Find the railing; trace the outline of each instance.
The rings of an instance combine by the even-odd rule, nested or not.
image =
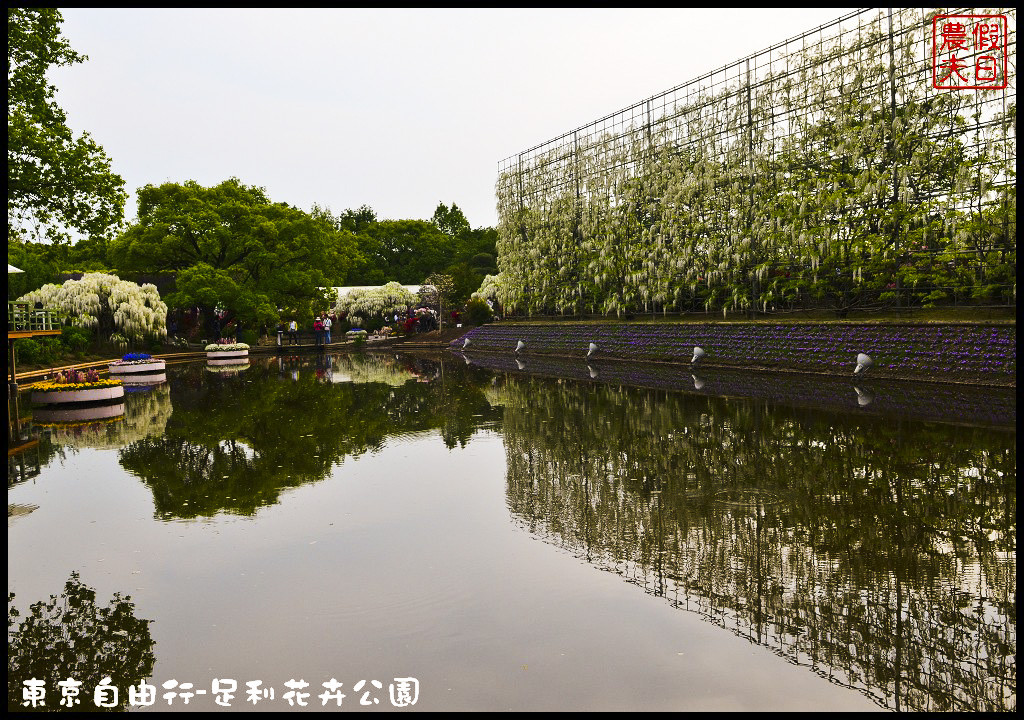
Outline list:
[[[61,327],[61,315],[53,311],[33,308],[29,302],[8,302],[8,332],[30,332],[59,331]]]

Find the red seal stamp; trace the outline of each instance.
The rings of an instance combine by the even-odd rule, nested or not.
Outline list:
[[[964,90],[975,89],[1002,89],[1008,86],[1008,60],[1007,47],[1008,23],[1006,15],[984,15],[964,14],[960,15],[936,15],[932,22],[932,56],[933,86],[938,89]]]

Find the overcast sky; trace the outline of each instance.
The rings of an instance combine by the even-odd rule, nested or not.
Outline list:
[[[316,203],[337,212],[369,204],[381,219],[429,219],[439,202],[458,204],[473,227],[496,225],[494,189],[499,161],[842,15],[850,9],[419,9],[179,10],[63,8],[63,33],[74,49],[90,58],[84,63],[50,72],[73,131],[87,131],[103,146],[129,190],[128,219],[134,219],[136,190],[143,185],[194,180],[208,187],[233,176],[266,189],[270,198],[308,210]]]

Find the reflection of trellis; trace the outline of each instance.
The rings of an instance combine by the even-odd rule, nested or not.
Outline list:
[[[984,252],[998,247],[1002,264],[1015,240],[1015,227],[1008,218],[1015,205],[1015,12],[1009,9],[1008,84],[1005,89],[959,92],[932,88],[931,18],[941,11],[906,7],[893,12],[871,9],[850,14],[505,159],[499,164],[498,197],[501,266],[508,302],[526,309],[600,309],[605,312],[680,305],[682,289],[720,286],[733,291],[733,308],[774,301],[765,276],[780,262],[798,262],[816,270],[820,259],[837,255],[861,283],[867,256],[933,248],[939,235],[944,239],[942,250]],[[845,224],[859,224],[865,233],[886,234],[883,250],[843,236]],[[850,168],[821,172],[810,170],[819,155],[851,157]],[[966,212],[983,218],[988,227],[969,243]],[[941,182],[951,167],[927,166],[932,155],[956,159],[957,173]],[[849,180],[847,199],[835,202],[836,176]]]
[[[1009,710],[1015,706],[1015,571],[1013,530],[996,544],[960,537],[966,527],[1002,527],[1001,517],[1012,523],[1015,452],[980,432],[934,451],[924,463],[912,451],[894,454],[888,436],[875,443],[857,422],[802,421],[741,403],[724,404],[654,391],[622,392],[619,388],[587,385],[585,393],[565,384],[511,380],[492,392],[504,407],[509,509],[531,532],[670,601],[845,686],[857,689],[884,706],[922,710]],[[772,501],[728,506],[717,502],[725,491]],[[901,500],[889,497],[892,482],[900,486]],[[937,445],[945,441],[929,435],[921,440]]]

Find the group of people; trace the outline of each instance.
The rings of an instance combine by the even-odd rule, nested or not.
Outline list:
[[[331,342],[331,335],[332,319],[327,315],[323,313],[314,318],[313,327],[316,340],[316,345],[325,345]]]
[[[313,323],[313,329],[315,337],[315,344],[318,346],[327,344],[331,342],[331,330],[333,323],[331,317],[324,313],[319,314],[321,315],[315,317]],[[292,319],[283,327],[278,326],[280,331],[287,330],[289,344],[294,345],[298,344],[298,322],[294,319]]]

